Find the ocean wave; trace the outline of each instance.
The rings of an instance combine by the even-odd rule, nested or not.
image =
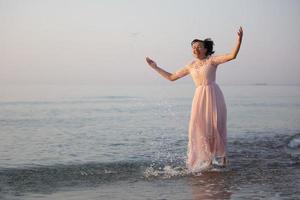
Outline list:
[[[79,179],[84,178],[88,176],[92,176],[94,177],[98,176],[98,180],[103,179],[108,175],[112,178],[113,173],[118,180],[122,176],[129,175],[139,171],[141,167],[146,166],[147,162],[123,162],[99,163],[72,164],[60,164],[48,166],[29,166],[21,168],[4,168],[0,169],[0,174],[1,180],[8,179],[17,179],[22,178],[23,180],[28,179],[32,180],[37,179],[40,177],[45,178],[58,180],[60,179],[64,180],[69,179]]]
[[[82,187],[86,186],[89,187],[97,186],[103,184],[107,184],[119,181],[127,181],[132,182],[144,180],[159,179],[168,179],[176,177],[183,177],[193,175],[199,176],[203,173],[195,173],[189,172],[185,167],[184,162],[170,163],[165,162],[137,161],[124,161],[122,162],[100,163],[72,164],[66,164],[64,165],[60,164],[48,166],[29,166],[21,168],[4,168],[0,169],[0,187],[3,193],[7,193],[16,192],[14,193],[35,192],[47,192],[64,187],[74,187],[78,186]],[[220,171],[220,169],[214,168],[208,171]]]
[[[133,181],[143,178],[143,170],[150,164],[147,162],[135,162],[126,161],[122,162],[102,163],[71,164],[67,164],[63,165],[61,164],[49,166],[32,166],[20,168],[4,168],[0,169],[0,187],[3,192],[33,192],[31,191],[40,192],[47,192],[62,187],[75,186],[79,186],[81,187],[85,185],[90,186],[96,186],[101,184],[124,180]]]
[[[124,180],[129,181],[134,181],[157,178],[167,178],[187,176],[192,174],[195,175],[194,173],[187,170],[183,160],[171,163],[164,161],[155,162],[149,161],[126,161],[120,162],[98,163],[74,164],[62,165],[62,164],[47,166],[35,166],[19,168],[0,168],[0,187],[5,187],[22,188],[26,190],[26,186],[31,189],[37,189],[42,186],[68,186],[69,184],[78,185],[96,185]],[[214,171],[218,170],[216,167],[209,170]]]
[[[108,184],[120,181],[134,182],[139,181],[155,179],[164,179],[168,178],[188,176],[192,174],[188,172],[183,163],[179,162],[175,163],[169,163],[161,161],[157,162],[145,161],[125,161],[121,162],[99,163],[73,164],[67,164],[63,165],[61,164],[45,166],[29,166],[21,168],[0,168],[0,184],[1,192],[6,193],[14,193],[39,192],[39,193],[55,191],[60,188],[69,187],[96,187],[102,184]]]
[[[298,160],[297,161],[295,164],[300,164],[300,134],[296,134],[298,135],[295,135],[288,139],[288,141],[286,145],[285,150],[289,155]]]
[[[289,148],[296,149],[300,149],[300,134],[298,135],[297,135],[293,137],[292,138],[289,142],[288,145]]]

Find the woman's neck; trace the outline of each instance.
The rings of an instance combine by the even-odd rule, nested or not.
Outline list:
[[[201,55],[203,56],[197,56],[196,59],[199,60],[203,60],[207,58],[207,56],[205,55]]]

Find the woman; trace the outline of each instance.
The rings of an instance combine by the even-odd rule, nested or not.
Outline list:
[[[215,83],[217,66],[220,64],[227,62],[236,58],[242,42],[243,32],[242,27],[240,27],[237,33],[237,42],[231,53],[218,56],[212,56],[213,52],[213,41],[209,39],[202,40],[196,39],[191,42],[192,52],[195,57],[195,59],[184,67],[172,74],[157,66],[157,65],[154,61],[147,57],[146,60],[149,65],[167,80],[174,81],[187,75],[190,74],[195,84],[196,88],[192,104],[189,126],[189,137],[187,158],[186,165],[189,171],[196,172],[212,167],[213,162],[225,167],[228,162],[226,155],[227,139],[227,110],[223,94],[216,81]]]

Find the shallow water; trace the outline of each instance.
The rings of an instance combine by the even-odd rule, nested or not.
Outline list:
[[[94,87],[89,86],[71,87],[44,86],[40,87],[8,87],[2,88],[0,107],[0,198],[5,199],[246,199],[300,199],[300,123],[300,91],[298,86],[220,86],[224,94],[228,109],[228,148],[229,166],[225,168],[215,167],[208,171],[197,174],[187,173],[185,166],[187,139],[187,129],[192,96],[194,88],[190,85],[166,85],[168,86]]]

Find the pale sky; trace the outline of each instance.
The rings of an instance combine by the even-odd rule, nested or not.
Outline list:
[[[147,66],[145,59],[146,55],[152,58],[166,71],[173,72],[182,67],[193,59],[191,52],[190,42],[195,38],[204,39],[209,37],[215,41],[215,55],[229,53],[236,43],[236,33],[240,25],[244,28],[244,34],[243,43],[237,59],[219,66],[217,73],[217,83],[222,84],[237,84],[260,83],[264,82],[272,84],[300,84],[300,40],[299,15],[300,1],[294,0],[240,0],[232,1],[170,0],[0,0],[0,85],[55,84],[59,85],[96,84],[102,85],[111,84],[147,84],[168,82]],[[187,77],[177,81],[181,83],[191,82],[191,78]]]

